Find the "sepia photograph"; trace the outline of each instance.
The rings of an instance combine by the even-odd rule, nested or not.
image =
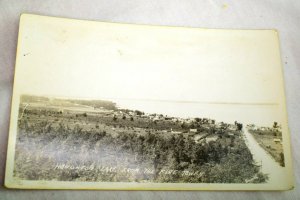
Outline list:
[[[22,95],[20,104],[15,159],[14,174],[16,178],[28,180],[48,180],[71,181],[135,182],[210,183],[266,183],[270,181],[281,181],[275,177],[280,173],[285,164],[282,143],[281,125],[277,122],[263,127],[252,124],[247,125],[239,122],[227,123],[208,118],[194,117],[184,117],[184,115],[192,115],[193,111],[216,106],[221,110],[234,109],[232,105],[206,105],[202,103],[135,100],[118,100],[114,101],[102,100],[85,100],[52,98]],[[170,111],[167,116],[164,111],[166,107],[186,111],[183,113]],[[241,110],[254,109],[249,106],[239,106]],[[147,113],[149,109],[157,110],[157,112]],[[134,110],[134,107],[138,107],[144,110]]]
[[[12,108],[5,184],[12,188],[51,189],[177,190],[285,190],[293,188],[292,168],[282,69],[279,49],[278,34],[275,30],[224,30],[154,26],[97,22],[41,16],[25,14],[21,16]]]

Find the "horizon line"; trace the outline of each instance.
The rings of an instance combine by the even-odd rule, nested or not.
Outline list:
[[[159,99],[155,99],[135,98],[116,98],[106,97],[92,98],[86,97],[88,98],[80,97],[60,97],[49,95],[38,95],[22,94],[25,95],[40,97],[44,97],[61,99],[70,100],[116,100],[125,100],[140,101],[144,101],[163,102],[184,103],[189,103],[206,104],[225,105],[240,105],[259,106],[274,106],[279,105],[279,103],[273,102],[236,102],[216,101],[203,101],[183,100],[179,100]]]
[[[127,100],[144,101],[149,101],[166,102],[183,103],[191,103],[208,104],[224,104],[241,105],[275,105],[279,105],[278,103],[274,102],[231,102],[213,101],[202,101],[184,100],[177,100],[159,99],[155,99],[131,98],[107,98],[105,99],[120,100]]]

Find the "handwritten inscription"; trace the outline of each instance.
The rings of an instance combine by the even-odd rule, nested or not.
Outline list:
[[[66,164],[56,164],[54,168],[54,169],[59,170],[71,170],[88,171],[92,171],[104,173],[128,173],[133,175],[142,174],[154,175],[155,174],[155,170],[151,168],[130,168],[124,167],[120,168],[120,167],[100,166],[91,165],[87,166],[84,165],[78,166]],[[201,177],[203,174],[203,172],[197,171],[182,170],[184,171],[168,169],[163,169],[156,173],[162,175],[173,175],[190,176],[194,176]]]

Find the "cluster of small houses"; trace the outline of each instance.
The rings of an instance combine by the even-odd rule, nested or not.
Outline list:
[[[134,118],[142,118],[149,119],[154,122],[165,121],[171,121],[175,123],[185,124],[188,125],[192,124],[196,122],[201,123],[203,127],[207,127],[208,128],[212,126],[213,124],[216,129],[221,129],[223,128],[230,131],[234,131],[238,128],[236,124],[226,124],[222,122],[216,123],[215,120],[206,118],[188,118],[170,117],[165,115],[159,114],[152,114],[146,113],[139,111],[134,111],[126,110],[124,111],[118,110],[116,111],[111,111],[111,114],[116,118],[122,119],[127,118],[125,119]],[[195,128],[189,128],[188,132],[190,136],[191,135],[195,135],[199,133],[199,129]],[[171,130],[163,130],[163,132],[170,132],[174,134],[179,134],[183,132],[179,131],[175,131]],[[228,135],[230,136],[234,136],[234,134],[229,132]]]
[[[178,123],[183,123],[190,124],[195,122],[197,120],[194,118],[184,118],[174,117],[170,117],[166,115],[158,114],[152,114],[146,113],[139,111],[123,111],[120,110],[116,111],[111,111],[114,117],[121,118],[123,118],[125,115],[125,118],[129,118],[133,117],[138,118],[144,118],[149,119],[154,122],[165,121],[170,121]],[[216,124],[215,123],[215,120],[211,119],[203,118],[201,119],[199,118],[202,124],[215,124],[217,126],[221,126],[222,124],[220,123]],[[191,129],[192,132],[197,129]]]

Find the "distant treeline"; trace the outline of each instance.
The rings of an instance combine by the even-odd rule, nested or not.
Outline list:
[[[84,105],[86,106],[90,106],[96,108],[101,108],[101,107],[105,109],[112,110],[117,110],[116,103],[112,102],[113,101],[101,100],[75,100],[71,99],[73,100],[67,100],[68,102],[78,104]]]
[[[38,96],[26,95],[21,95],[21,96],[20,100],[23,104],[24,102],[29,103],[39,102],[43,101],[48,102],[50,99],[47,97]]]
[[[38,103],[36,102],[43,103],[48,103],[52,105],[59,105],[61,106],[73,104],[78,104],[86,106],[90,106],[96,108],[102,108],[110,110],[117,110],[116,103],[106,100],[82,100],[68,99],[52,98],[40,96],[26,95],[22,95],[20,100],[21,100],[22,103]]]

